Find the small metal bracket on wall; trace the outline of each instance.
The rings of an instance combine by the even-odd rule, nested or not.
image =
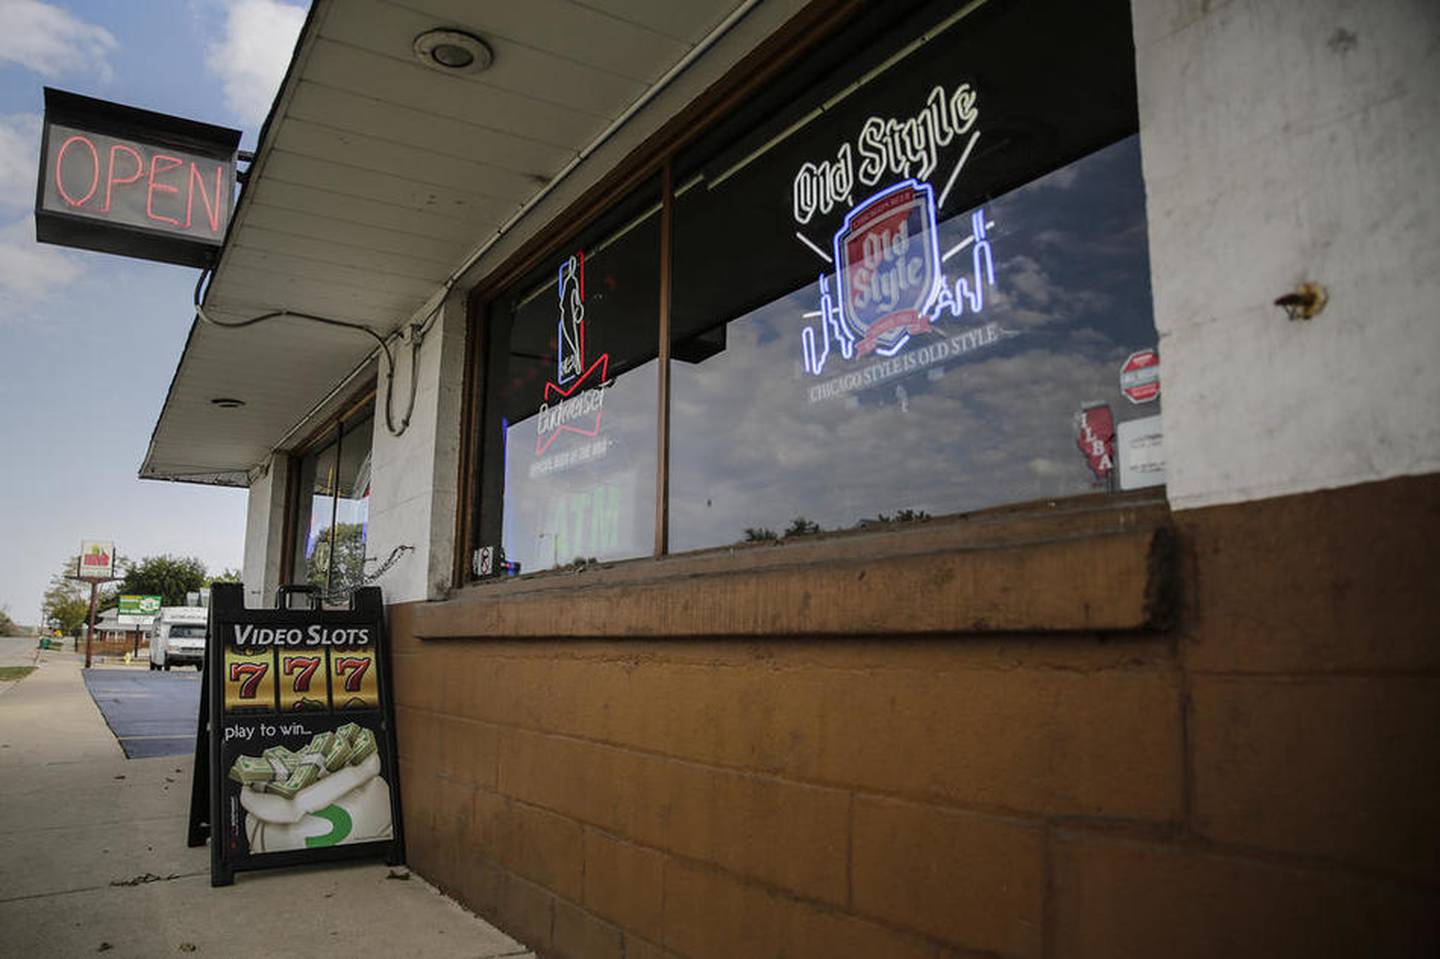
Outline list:
[[[1274,304],[1283,308],[1291,321],[1311,319],[1323,311],[1328,301],[1328,292],[1322,285],[1310,282],[1304,282],[1294,291],[1275,299]]]

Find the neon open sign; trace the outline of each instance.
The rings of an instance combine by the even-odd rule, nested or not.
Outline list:
[[[45,125],[36,206],[37,240],[187,265],[208,266],[224,239],[229,220],[235,179],[234,159],[240,132],[93,99],[47,88]]]

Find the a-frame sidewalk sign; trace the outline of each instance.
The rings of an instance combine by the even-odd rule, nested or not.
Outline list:
[[[241,584],[216,584],[212,591],[197,733],[188,838],[191,847],[210,842],[212,886],[231,885],[236,871],[374,857],[396,866],[405,861],[390,673],[381,589],[363,586],[352,594],[349,610],[323,610],[310,587],[281,587],[275,609],[246,609]],[[289,608],[295,597],[306,598],[308,608]]]

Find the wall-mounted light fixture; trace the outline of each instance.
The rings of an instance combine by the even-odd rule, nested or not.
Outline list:
[[[1318,283],[1304,282],[1293,291],[1275,299],[1274,304],[1284,309],[1289,320],[1309,320],[1322,312],[1328,300],[1328,291]]]
[[[437,28],[425,32],[414,38],[413,49],[416,57],[424,65],[438,71],[453,74],[474,74],[486,69],[493,63],[493,51],[483,40],[469,33],[451,29]]]

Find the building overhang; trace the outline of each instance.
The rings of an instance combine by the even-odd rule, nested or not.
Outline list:
[[[378,0],[315,0],[298,39],[291,65],[264,125],[219,257],[201,302],[208,318],[232,324],[274,311],[311,314],[364,325],[384,337],[427,317],[482,246],[575,168],[593,144],[680,70],[706,41],[754,4],[730,0],[628,0],[608,12],[566,2],[472,6],[447,0],[412,0],[403,7]],[[294,445],[340,387],[375,363],[376,341],[363,333],[286,316],[238,329],[194,321],[138,475],[144,478],[245,487],[274,451]],[[436,27],[478,36],[494,51],[493,63],[484,71],[448,74],[418,59],[415,40]]]

